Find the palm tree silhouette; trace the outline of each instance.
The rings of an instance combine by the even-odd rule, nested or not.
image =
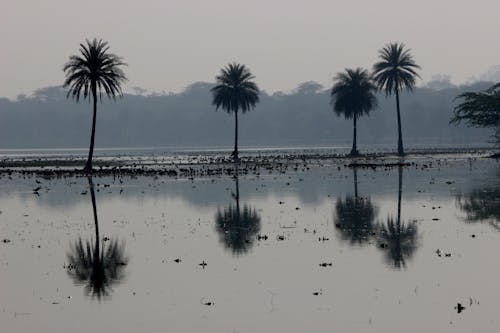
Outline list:
[[[94,185],[91,177],[88,177],[89,186],[91,195],[95,226],[95,241],[86,241],[85,244],[81,238],[72,245],[67,255],[68,261],[67,271],[77,285],[85,284],[85,293],[93,298],[101,299],[109,296],[112,290],[111,286],[122,281],[124,277],[123,267],[128,263],[124,253],[124,244],[115,239],[110,239],[107,247],[104,242],[101,250],[100,244],[99,229],[94,189]]]
[[[379,55],[380,61],[373,66],[373,78],[380,91],[384,89],[386,96],[395,94],[396,98],[398,129],[398,154],[402,157],[404,154],[401,125],[399,94],[403,88],[411,92],[415,85],[416,78],[421,78],[415,69],[421,69],[415,62],[412,55],[410,54],[410,50],[406,49],[404,43],[391,43],[386,45],[383,49],[379,50]]]
[[[245,204],[241,210],[240,206],[239,183],[237,164],[235,167],[235,174],[234,178],[235,182],[235,192],[231,193],[232,197],[235,201],[235,203],[231,203],[223,211],[218,210],[215,217],[216,225],[216,230],[219,234],[221,242],[228,248],[232,250],[233,254],[238,255],[246,253],[253,245],[255,237],[260,230],[260,217],[256,211],[256,210]]]
[[[357,148],[357,119],[365,114],[368,115],[371,110],[375,107],[377,103],[375,95],[376,87],[372,82],[368,72],[360,67],[355,69],[347,69],[342,73],[338,73],[335,78],[335,82],[331,91],[331,103],[337,116],[343,115],[347,119],[353,119],[353,146],[350,155],[355,156],[359,155]]]
[[[346,196],[344,200],[339,197],[337,200],[335,208],[336,209],[335,226],[339,233],[341,239],[349,241],[351,245],[362,245],[369,242],[369,241],[373,235],[374,224],[373,224],[376,213],[376,208],[372,203],[370,198],[360,198],[358,195],[357,168],[353,168],[354,180],[354,196]]]
[[[377,226],[377,233],[379,245],[379,248],[385,251],[385,259],[388,264],[393,267],[399,269],[406,267],[406,260],[412,257],[418,245],[418,228],[416,222],[412,221],[406,224],[401,222],[401,208],[402,186],[402,177],[403,171],[401,165],[398,169],[399,182],[397,219],[395,221],[392,216],[387,218],[385,223],[380,222]]]
[[[96,121],[97,103],[98,97],[102,102],[102,97],[103,93],[110,98],[116,99],[117,95],[121,97],[122,95],[121,85],[127,80],[120,66],[126,65],[121,58],[108,52],[109,48],[108,43],[101,40],[94,39],[90,42],[87,38],[86,45],[80,43],[80,56],[74,55],[70,56],[68,61],[63,68],[66,77],[63,87],[69,87],[67,97],[71,96],[78,102],[82,93],[84,99],[92,99],[93,103],[93,114],[91,138],[88,159],[84,168],[86,172],[92,172],[92,160],[94,145]]]
[[[211,89],[213,96],[213,105],[215,105],[217,110],[221,108],[229,113],[233,112],[235,115],[235,141],[234,150],[232,154],[235,161],[238,161],[238,111],[240,110],[244,113],[254,108],[259,99],[259,90],[256,84],[252,80],[255,78],[244,64],[231,63],[224,68],[222,68],[220,73],[216,78],[217,85]]]

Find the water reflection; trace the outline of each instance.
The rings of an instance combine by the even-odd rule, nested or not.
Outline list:
[[[403,168],[400,166],[398,170],[399,185],[398,190],[398,207],[396,221],[392,216],[387,218],[385,222],[378,222],[376,235],[377,233],[378,246],[384,253],[385,260],[388,265],[397,269],[405,268],[407,260],[411,259],[418,246],[418,228],[416,222],[412,221],[405,223],[401,221],[401,209],[402,187]]]
[[[340,239],[347,241],[352,245],[362,245],[368,243],[374,232],[374,221],[376,214],[376,208],[372,203],[369,197],[364,198],[358,196],[358,189],[357,168],[353,168],[354,182],[354,196],[348,195],[343,199],[339,197],[337,200],[335,208],[336,213],[335,224]]]
[[[497,186],[493,185],[489,185],[472,191],[465,195],[457,195],[456,200],[457,205],[466,215],[466,222],[486,222],[493,226],[496,229],[500,231],[500,189],[496,183]],[[497,174],[497,181],[500,180],[500,171]]]
[[[116,239],[103,239],[101,248],[97,210],[95,196],[94,185],[91,177],[88,177],[89,188],[91,196],[95,226],[95,240],[87,240],[83,241],[81,237],[71,245],[70,250],[67,255],[69,263],[67,267],[67,272],[77,285],[85,285],[85,293],[92,298],[96,298],[100,301],[103,298],[110,296],[112,289],[112,285],[116,284],[122,281],[125,275],[124,270],[127,260],[124,251],[124,243],[120,242]]]
[[[246,253],[253,245],[257,234],[260,230],[260,217],[255,209],[244,203],[242,210],[240,204],[238,168],[235,164],[235,174],[234,178],[235,184],[235,192],[230,193],[234,202],[230,203],[227,207],[222,210],[218,210],[215,217],[216,226],[216,230],[222,243],[236,255],[240,255]]]

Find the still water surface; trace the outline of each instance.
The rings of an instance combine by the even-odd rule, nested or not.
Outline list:
[[[234,177],[227,176],[185,179],[163,177],[83,178],[46,179],[4,175],[0,179],[0,331],[7,332],[328,332],[336,331],[351,332],[491,332],[499,330],[500,232],[500,165],[493,159],[447,158],[431,163],[418,161],[417,166],[383,169],[351,169],[336,161],[289,170],[285,173],[262,171]],[[458,314],[457,303],[466,307]],[[32,191],[39,186],[38,195]]]

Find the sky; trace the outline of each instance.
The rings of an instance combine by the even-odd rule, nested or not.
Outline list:
[[[313,80],[329,87],[336,73],[347,68],[364,67],[370,69],[377,58],[377,51],[389,42],[403,42],[410,48],[415,60],[421,67],[422,84],[437,74],[449,74],[453,83],[466,83],[487,72],[489,68],[500,64],[500,42],[498,38],[500,5],[499,0],[422,0],[418,1],[396,0],[342,0],[254,0],[250,1],[230,0],[88,0],[84,1],[62,0],[0,0],[0,96],[14,98],[20,93],[29,94],[37,88],[62,84],[64,77],[62,67],[70,55],[78,53],[79,44],[87,38],[98,37],[109,42],[111,52],[123,57],[128,66],[124,69],[129,80],[125,90],[138,86],[154,92],[177,92],[194,82],[201,81],[213,82],[221,67],[234,61],[246,64],[252,71],[260,88],[270,92],[291,90],[302,82]]]

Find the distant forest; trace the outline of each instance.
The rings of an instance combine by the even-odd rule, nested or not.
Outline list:
[[[214,111],[210,90],[212,83],[199,82],[191,85],[182,92],[166,94],[126,94],[115,102],[103,98],[103,105],[98,109],[96,137],[96,147],[191,147],[232,146],[234,138],[234,118],[222,111]],[[240,117],[240,146],[350,145],[352,141],[352,121],[336,116],[330,103],[330,89],[314,82],[305,82],[289,93],[278,92],[271,94],[261,93],[260,102],[254,110]],[[30,96],[21,95],[15,101],[0,97],[0,148],[75,148],[88,146],[92,114],[91,105],[87,100],[76,104],[74,100],[66,99],[66,92],[60,87],[48,87],[37,90]],[[402,125],[405,144],[479,144],[489,142],[492,131],[485,129],[469,128],[464,125],[456,126],[449,124],[456,96],[465,91],[478,91],[491,86],[492,82],[478,82],[470,85],[454,86],[446,82],[432,82],[423,87],[416,88],[412,94],[401,94]],[[363,117],[358,122],[358,145],[383,144],[396,144],[397,132],[395,103],[394,98],[386,98],[384,94],[378,94],[378,106],[369,117]]]

